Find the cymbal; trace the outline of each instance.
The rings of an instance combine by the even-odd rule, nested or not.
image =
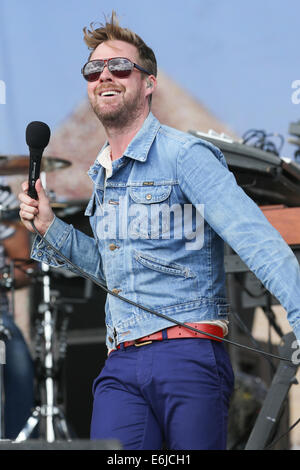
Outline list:
[[[50,201],[50,204],[53,210],[57,215],[57,216],[62,218],[66,216],[70,216],[79,213],[83,213],[88,203],[88,200],[83,199],[79,200],[75,200],[55,201]],[[20,209],[19,206],[15,207],[8,207],[4,208],[0,206],[0,222],[12,222],[16,221],[20,219],[19,214]]]
[[[17,175],[28,174],[29,168],[29,161],[30,161],[28,156],[0,156],[0,175],[7,175],[5,176]],[[71,162],[59,158],[46,156],[42,158],[41,165],[41,171],[49,172],[62,169],[67,167],[71,165]]]
[[[51,206],[53,210],[57,210],[71,208],[77,208],[82,209],[86,207],[88,203],[88,199],[82,199],[78,200],[72,199],[71,200],[55,201],[57,200],[50,201]]]

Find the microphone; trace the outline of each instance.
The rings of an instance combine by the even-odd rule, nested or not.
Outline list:
[[[30,155],[29,174],[29,178],[28,180],[29,184],[28,195],[36,200],[38,198],[37,193],[35,188],[35,184],[38,178],[39,178],[41,162],[42,155],[45,148],[48,144],[50,139],[50,129],[47,124],[38,121],[34,121],[27,125],[26,132],[26,142],[29,148]]]

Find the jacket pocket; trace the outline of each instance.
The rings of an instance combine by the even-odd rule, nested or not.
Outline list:
[[[134,202],[138,204],[149,204],[160,203],[164,201],[169,198],[171,192],[172,186],[170,185],[157,185],[159,186],[152,185],[154,186],[149,186],[129,187],[129,193]]]
[[[188,278],[195,278],[196,274],[192,272],[189,268],[179,264],[175,263],[171,263],[166,260],[160,259],[155,258],[147,254],[142,253],[135,250],[134,255],[135,260],[143,266],[156,271],[166,274]]]
[[[129,190],[130,199],[129,214],[131,218],[130,227],[130,232],[133,238],[150,238],[157,239],[164,233],[170,233],[170,209],[169,198],[171,193],[172,187],[171,185],[154,185],[152,186],[146,186],[130,187]]]

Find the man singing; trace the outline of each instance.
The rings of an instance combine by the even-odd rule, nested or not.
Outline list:
[[[27,194],[28,184],[23,182],[20,198],[20,217],[27,228],[32,231],[31,220],[44,237],[74,263],[96,278],[115,294],[106,296],[105,319],[109,354],[104,367],[93,385],[94,403],[91,430],[91,439],[119,438],[124,449],[161,449],[163,442],[168,449],[225,449],[229,401],[233,388],[233,372],[222,338],[227,334],[228,318],[223,257],[224,241],[230,245],[286,309],[290,323],[296,335],[300,340],[300,272],[298,263],[291,250],[278,233],[267,221],[255,203],[247,197],[227,168],[224,156],[216,147],[193,136],[160,124],[150,111],[151,97],[157,85],[157,67],[154,53],[135,32],[120,27],[113,12],[111,19],[99,28],[84,29],[84,39],[91,53],[81,72],[87,81],[88,96],[93,109],[105,128],[107,139],[89,173],[95,187],[85,213],[89,217],[94,237],[90,238],[54,216],[39,179],[36,184],[38,201],[31,199]],[[54,267],[67,266],[38,236],[33,244],[32,257]],[[204,333],[197,333],[121,300],[118,295],[198,329]]]

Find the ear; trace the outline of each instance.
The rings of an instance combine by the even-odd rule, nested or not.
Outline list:
[[[146,81],[146,96],[148,96],[153,93],[156,88],[157,84],[157,80],[155,76],[153,75],[149,75],[151,76],[147,76]]]

